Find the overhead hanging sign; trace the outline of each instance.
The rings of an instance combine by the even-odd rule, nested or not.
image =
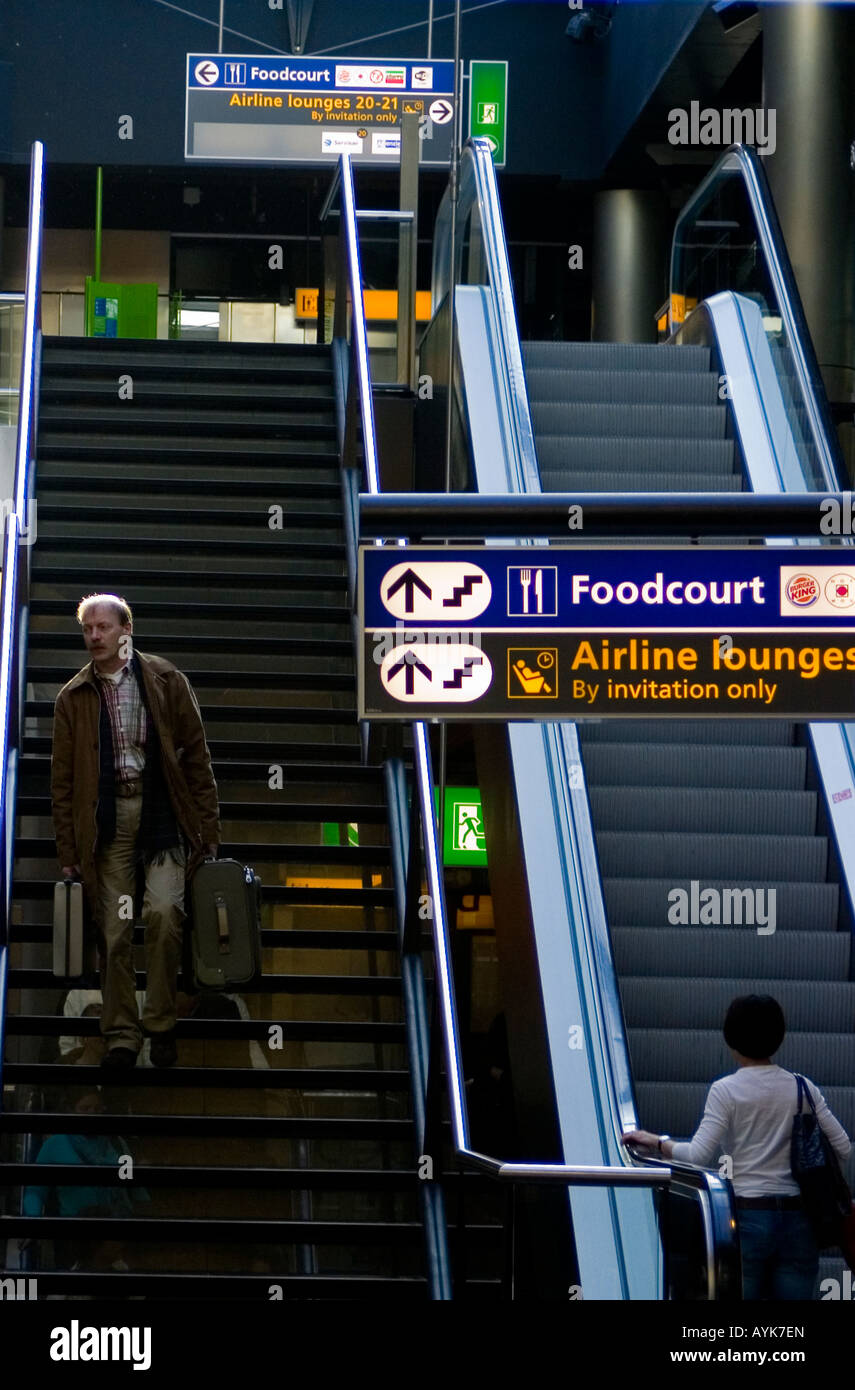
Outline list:
[[[360,549],[359,578],[360,651],[359,714],[365,719],[544,720],[584,717],[759,717],[848,720],[855,717],[855,562],[846,552],[786,547],[585,548],[370,547]]]
[[[345,151],[360,163],[397,164],[400,159],[401,120],[405,110],[420,116],[420,164],[448,166],[454,125],[454,65],[452,60],[407,60],[269,55],[187,54],[184,157],[195,160],[276,162],[318,164],[333,162]]]
[[[469,72],[469,134],[486,138],[490,144],[495,165],[502,168],[506,162],[508,62],[504,61],[471,60]]]

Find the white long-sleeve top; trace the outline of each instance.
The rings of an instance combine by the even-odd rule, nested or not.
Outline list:
[[[706,1167],[719,1167],[723,1155],[731,1156],[733,1185],[736,1196],[798,1195],[799,1189],[790,1169],[790,1149],[793,1118],[797,1108],[797,1083],[794,1074],[774,1064],[739,1067],[736,1072],[715,1081],[708,1092],[703,1118],[692,1140],[673,1144],[673,1158]],[[821,1126],[842,1164],[851,1150],[849,1138],[813,1082],[806,1079]]]

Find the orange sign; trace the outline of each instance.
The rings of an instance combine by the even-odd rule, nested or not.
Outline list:
[[[364,290],[363,295],[366,319],[370,321],[393,321],[397,320],[398,302],[397,291]],[[297,288],[295,292],[295,319],[317,318],[318,290],[310,288]],[[415,298],[416,320],[422,322],[428,322],[431,316],[431,296],[429,291],[417,291]]]

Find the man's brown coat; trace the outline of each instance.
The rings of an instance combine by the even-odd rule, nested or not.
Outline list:
[[[195,871],[208,845],[220,843],[218,795],[198,703],[187,678],[167,660],[137,651],[148,703],[160,740],[165,778],[176,819],[188,842],[188,877]],[[58,694],[55,707],[51,777],[53,817],[60,866],[78,864],[90,904],[97,902],[97,878],[96,867],[100,697],[94,673],[94,663],[90,661]]]

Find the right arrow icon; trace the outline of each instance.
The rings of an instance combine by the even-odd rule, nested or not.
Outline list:
[[[440,99],[431,103],[428,113],[431,120],[436,124],[445,124],[450,120],[453,114],[453,106],[450,102]]]

